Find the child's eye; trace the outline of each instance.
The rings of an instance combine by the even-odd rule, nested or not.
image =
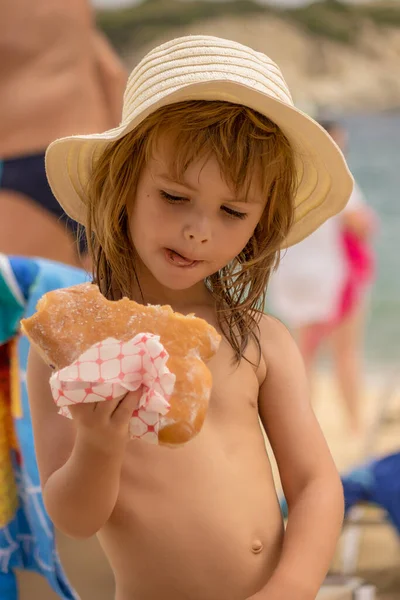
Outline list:
[[[162,198],[171,203],[183,202],[187,199],[186,198],[172,195],[163,190],[160,190],[160,194]]]
[[[170,203],[182,203],[187,201],[188,199],[184,197],[172,195],[167,192],[163,190],[160,190],[160,194],[163,199]],[[237,219],[244,219],[247,217],[247,213],[243,213],[232,209],[228,207],[222,207],[222,209],[230,218]]]
[[[227,207],[222,207],[222,210],[232,218],[244,219],[247,217],[247,213],[245,213],[239,212]]]

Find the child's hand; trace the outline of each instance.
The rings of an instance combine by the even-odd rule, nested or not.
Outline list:
[[[117,450],[128,441],[128,427],[130,419],[134,410],[138,405],[142,392],[142,387],[138,390],[134,392],[128,392],[121,400],[108,400],[99,402],[76,404],[69,407],[73,420],[76,425],[78,435],[103,450]]]

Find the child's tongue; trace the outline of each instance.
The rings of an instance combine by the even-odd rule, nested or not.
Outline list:
[[[171,260],[176,264],[181,266],[185,266],[193,264],[195,261],[185,258],[176,252],[172,250],[169,249],[168,252],[169,255]]]

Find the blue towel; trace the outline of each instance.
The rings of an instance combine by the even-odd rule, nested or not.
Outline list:
[[[14,456],[14,473],[18,487],[19,505],[13,520],[0,530],[0,600],[17,600],[18,596],[14,568],[34,571],[45,577],[50,585],[62,600],[79,600],[67,579],[61,566],[55,545],[54,529],[44,507],[35,455],[25,376],[29,346],[28,340],[22,336],[18,342],[18,351],[22,413],[22,418],[15,419],[14,425],[19,447],[19,460]],[[45,260],[16,257],[6,257],[0,254],[0,275],[9,282],[9,289],[0,285],[0,345],[17,334],[17,328],[20,318],[32,315],[41,296],[51,290],[62,288],[88,281],[89,277],[84,271]]]

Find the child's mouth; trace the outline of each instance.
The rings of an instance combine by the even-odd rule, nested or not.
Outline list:
[[[200,261],[190,259],[185,257],[173,250],[166,247],[165,252],[168,262],[176,266],[181,267],[192,267],[199,263]]]

